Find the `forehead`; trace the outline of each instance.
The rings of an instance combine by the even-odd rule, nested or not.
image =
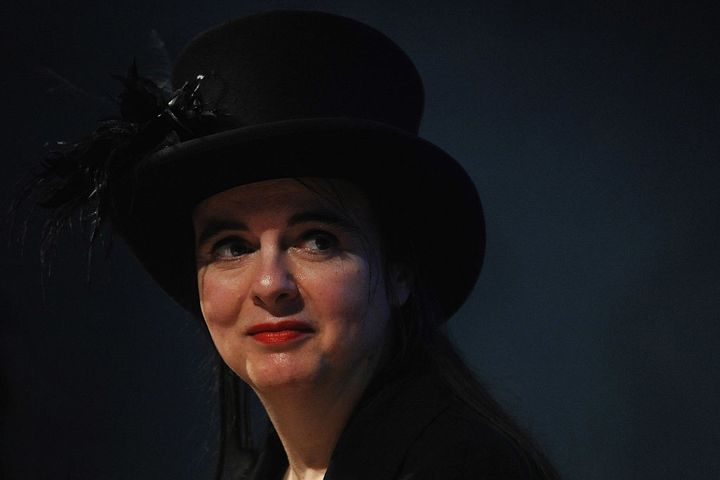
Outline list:
[[[346,181],[333,179],[302,178],[296,179],[288,179],[269,180],[235,187],[216,194],[206,199],[197,206],[193,213],[193,220],[196,227],[206,219],[212,217],[222,217],[243,218],[258,215],[283,217],[300,211],[317,209],[330,210],[365,228],[375,225],[367,198],[358,188]]]

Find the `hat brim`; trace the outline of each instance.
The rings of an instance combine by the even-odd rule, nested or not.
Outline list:
[[[374,121],[346,118],[317,118],[290,120],[238,128],[187,141],[161,150],[142,162],[134,174],[119,186],[118,207],[114,223],[144,267],[169,295],[190,312],[200,316],[194,257],[194,237],[191,220],[193,209],[204,199],[235,186],[278,178],[316,177],[345,179],[359,186],[379,209],[378,215],[397,222],[420,264],[425,282],[437,298],[444,321],[460,307],[472,290],[481,269],[484,254],[485,236],[482,208],[475,186],[464,169],[449,155],[428,141],[399,129]]]

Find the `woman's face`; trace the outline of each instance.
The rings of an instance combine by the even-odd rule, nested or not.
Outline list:
[[[201,203],[194,212],[198,280],[201,308],[213,340],[221,356],[231,369],[258,391],[277,386],[310,386],[356,380],[367,381],[373,372],[387,337],[391,305],[386,282],[392,282],[394,303],[403,303],[408,289],[400,277],[388,281],[383,273],[378,233],[365,198],[351,185],[339,182],[281,179],[240,186],[215,195]],[[302,184],[307,182],[320,186],[331,186],[340,192],[341,202],[330,200],[331,195],[321,195]]]

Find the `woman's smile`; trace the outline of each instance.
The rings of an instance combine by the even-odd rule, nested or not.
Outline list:
[[[286,344],[293,340],[306,338],[314,333],[314,329],[306,322],[295,320],[285,320],[277,322],[255,324],[248,329],[247,334],[260,343],[276,346]]]

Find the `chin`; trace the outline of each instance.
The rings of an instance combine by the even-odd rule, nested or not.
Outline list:
[[[309,359],[301,359],[289,352],[278,352],[264,355],[259,359],[246,359],[245,367],[243,372],[236,372],[242,379],[258,392],[268,389],[287,387],[301,388],[305,386],[309,387],[317,385],[326,376],[320,362]]]

